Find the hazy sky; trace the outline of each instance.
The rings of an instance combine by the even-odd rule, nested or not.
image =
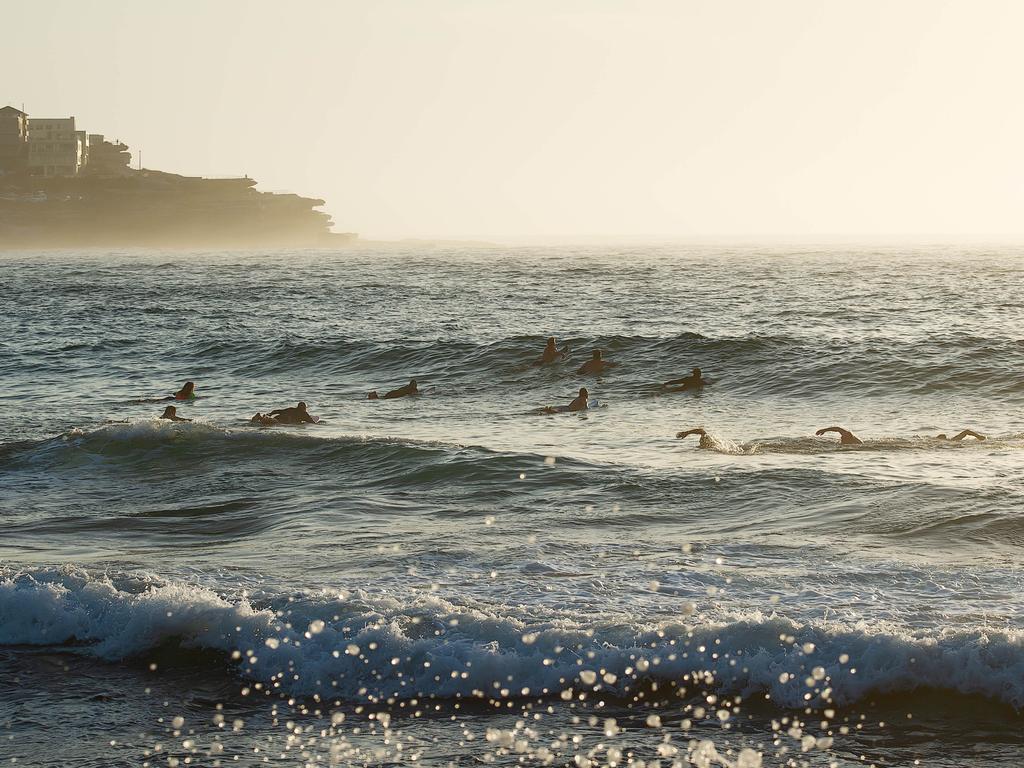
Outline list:
[[[40,117],[76,115],[84,129],[123,139],[148,167],[189,174],[254,176],[265,190],[287,190],[325,198],[339,228],[372,237],[552,235],[642,235],[1003,234],[1024,232],[1024,43],[1024,4],[1018,0],[675,0],[563,2],[559,0],[316,0],[136,0],[1,2],[0,99]]]

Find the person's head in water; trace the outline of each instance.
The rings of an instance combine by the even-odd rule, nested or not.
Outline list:
[[[546,348],[553,351],[556,347],[556,338],[552,336],[547,338],[546,344]]]
[[[602,358],[602,351],[599,349],[595,349],[593,352],[593,358],[591,358],[595,361],[600,361]]]
[[[583,387],[582,386],[579,390],[579,397],[585,399],[587,399],[589,395],[587,388]]]
[[[418,391],[418,387],[417,383],[415,379],[411,379],[409,385],[410,390],[416,392],[414,391]]]
[[[186,381],[184,385],[181,390],[181,393],[187,396],[192,394],[196,384],[192,381]]]
[[[307,404],[305,402],[301,401],[297,404],[296,408],[300,411],[306,412],[307,408]]]
[[[698,367],[694,367],[692,370],[692,376],[696,379],[701,379],[702,373],[701,374],[701,369]]]
[[[163,419],[172,419],[172,420],[176,418],[176,407],[172,406],[166,406],[164,411],[160,418]]]

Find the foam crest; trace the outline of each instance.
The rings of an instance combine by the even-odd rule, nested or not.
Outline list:
[[[93,576],[74,568],[0,573],[0,645],[67,646],[109,661],[135,657],[168,645],[217,651],[234,659],[241,676],[295,695],[319,694],[351,700],[473,697],[506,698],[600,691],[603,695],[624,696],[644,681],[671,682],[693,693],[708,689],[745,694],[767,694],[778,704],[793,708],[849,704],[867,696],[935,688],[963,694],[980,694],[1019,708],[1024,707],[1024,633],[1013,631],[912,632],[900,627],[816,622],[795,623],[782,617],[757,614],[734,617],[693,616],[691,622],[660,625],[582,624],[570,618],[534,625],[498,610],[458,606],[435,596],[308,593],[228,596],[198,585],[163,581],[139,575]]]

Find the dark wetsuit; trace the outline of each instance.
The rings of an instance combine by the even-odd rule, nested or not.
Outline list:
[[[288,408],[271,411],[266,415],[273,418],[277,423],[284,424],[316,423],[316,420],[306,411],[293,406]]]
[[[666,382],[663,386],[668,392],[679,392],[700,389],[707,383],[705,379],[696,377],[691,375],[683,378]]]
[[[388,392],[381,397],[381,399],[392,399],[415,395],[419,395],[418,387],[410,384],[404,386]]]

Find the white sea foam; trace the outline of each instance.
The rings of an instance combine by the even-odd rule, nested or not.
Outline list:
[[[706,688],[739,693],[764,693],[786,707],[824,707],[827,700],[844,705],[869,695],[911,691],[924,687],[987,696],[1019,708],[1024,706],[1024,631],[912,632],[891,627],[816,622],[798,624],[777,616],[752,615],[718,623],[695,617],[693,624],[587,626],[567,620],[532,626],[500,614],[457,606],[435,596],[407,597],[314,594],[266,596],[257,602],[240,595],[227,596],[194,584],[157,581],[143,576],[94,576],[73,568],[4,573],[0,583],[0,645],[64,645],[109,661],[143,656],[160,646],[207,649],[235,656],[241,675],[298,695],[319,693],[346,699],[540,695],[594,689],[622,695],[639,680],[673,681],[693,691]]]

